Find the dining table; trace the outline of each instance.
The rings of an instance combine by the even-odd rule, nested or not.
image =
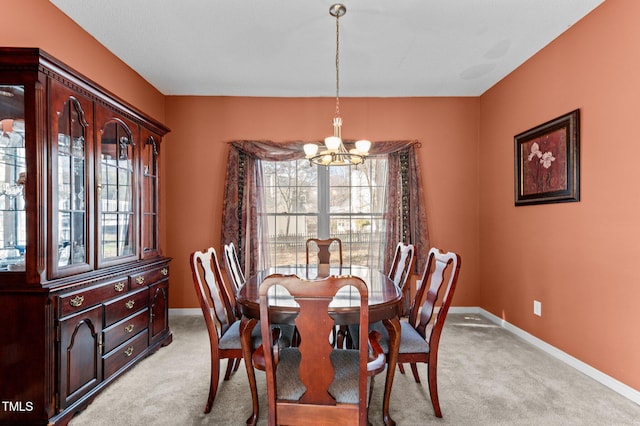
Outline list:
[[[248,278],[245,284],[238,290],[237,301],[242,311],[240,328],[243,356],[252,395],[252,414],[247,420],[248,426],[257,424],[259,410],[255,371],[252,358],[252,332],[260,318],[259,286],[267,276],[274,274],[293,275],[313,281],[328,275],[352,275],[362,278],[368,286],[368,307],[370,325],[381,320],[389,334],[389,346],[383,402],[383,420],[385,425],[396,425],[389,413],[389,404],[400,342],[400,317],[402,306],[402,292],[388,276],[379,270],[363,266],[353,266],[331,267],[327,273],[318,274],[318,266],[310,265],[272,266]],[[346,286],[337,293],[329,308],[329,313],[338,325],[358,324],[359,318],[360,300],[356,290]],[[276,286],[271,289],[275,294],[270,293],[271,319],[273,323],[292,324],[297,314],[296,303],[290,295],[282,288]]]

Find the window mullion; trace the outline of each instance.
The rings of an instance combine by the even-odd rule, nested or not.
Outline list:
[[[318,238],[330,238],[329,206],[329,168],[326,166],[318,166],[317,174],[318,173],[318,218]]]

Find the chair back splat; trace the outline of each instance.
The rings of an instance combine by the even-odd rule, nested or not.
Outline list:
[[[241,286],[245,284],[246,280],[234,245],[232,242],[223,246],[224,251],[225,269],[227,273],[228,281],[230,285],[227,286],[229,293],[229,298],[235,314],[236,318],[241,319],[241,312],[240,307],[236,301],[236,295]]]
[[[329,275],[329,268],[332,266],[339,266],[339,273],[342,273],[343,260],[342,249],[342,241],[338,238],[319,239],[317,238],[310,238],[306,240],[306,265],[318,265],[318,277],[325,277]]]
[[[417,290],[415,298],[410,310],[409,322],[423,337],[428,337],[428,341],[437,345],[455,290],[461,264],[460,256],[452,252],[444,253],[433,247],[429,253],[426,267],[422,277],[421,287]],[[444,286],[444,294],[435,319],[431,321],[439,294]],[[427,336],[428,326],[432,322],[431,334]]]
[[[403,242],[399,242],[396,247],[393,260],[389,271],[388,276],[402,290],[404,299],[403,306],[402,316],[407,316],[409,312],[410,302],[409,300],[410,296],[409,286],[405,285],[412,271],[414,262],[414,246],[411,244],[404,244]]]
[[[321,280],[307,281],[294,276],[272,275],[264,280],[260,287],[260,314],[267,379],[267,390],[269,406],[269,425],[283,424],[290,425],[311,424],[367,425],[368,299],[368,289],[364,281],[357,277],[330,277]],[[360,301],[359,317],[361,350],[335,349],[330,342],[330,336],[335,326],[333,318],[329,314],[329,306],[336,293],[349,286],[345,291],[356,293]],[[294,321],[300,336],[299,347],[278,350],[271,340],[269,300],[291,295],[297,303],[300,311]]]
[[[214,248],[210,247],[206,252],[198,251],[191,254],[191,264],[194,284],[199,303],[203,312],[206,321],[220,324],[221,333],[224,333],[229,326],[235,321],[235,316],[229,298],[224,281],[222,277],[216,253]]]

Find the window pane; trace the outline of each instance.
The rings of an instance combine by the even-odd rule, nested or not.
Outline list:
[[[350,200],[351,196],[351,188],[347,187],[332,187],[331,188],[329,201],[330,205],[330,213],[346,213],[351,211],[351,204]]]
[[[316,187],[302,187],[298,188],[296,200],[296,211],[302,213],[316,213],[318,210],[318,206],[317,202],[318,196]]]
[[[318,184],[318,180],[317,167],[315,166],[309,166],[308,162],[304,161],[298,161],[297,165],[300,171],[302,178],[300,181],[300,186],[307,186],[317,188]]]
[[[296,189],[288,187],[278,186],[275,190],[275,198],[276,202],[275,209],[274,213],[290,213],[293,211],[292,204],[296,198],[293,195]]]
[[[329,170],[330,182],[330,186],[334,187],[337,186],[349,186],[350,182],[350,177],[352,173],[355,168],[351,167],[346,167],[343,166],[339,167],[330,167]]]

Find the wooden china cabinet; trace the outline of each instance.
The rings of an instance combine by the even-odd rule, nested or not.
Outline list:
[[[33,48],[0,48],[0,424],[66,424],[77,411],[83,409],[99,391],[140,360],[173,340],[168,324],[169,258],[163,256],[159,246],[159,162],[161,139],[169,130],[41,50]]]

